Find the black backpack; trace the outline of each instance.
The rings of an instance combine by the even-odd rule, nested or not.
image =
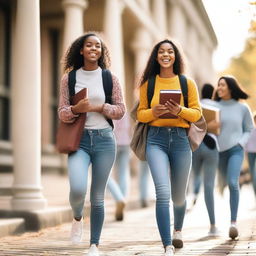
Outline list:
[[[113,104],[112,103],[112,94],[113,84],[111,72],[107,69],[102,69],[102,75],[103,85],[105,96],[105,103]],[[68,77],[68,83],[69,93],[70,97],[74,95],[75,93],[76,75],[76,70],[73,70],[69,72]],[[108,123],[110,124],[113,129],[114,127],[113,122],[111,119],[107,119]]]

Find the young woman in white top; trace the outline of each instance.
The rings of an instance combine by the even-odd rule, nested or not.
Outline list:
[[[68,170],[70,186],[70,202],[73,212],[74,217],[71,232],[71,240],[75,243],[81,241],[82,237],[84,203],[87,187],[88,170],[90,165],[92,166],[92,176],[90,196],[91,207],[90,220],[91,237],[88,255],[95,256],[99,255],[98,246],[104,218],[104,196],[106,184],[115,158],[116,146],[112,128],[109,120],[114,119],[121,119],[125,112],[125,108],[120,86],[117,78],[112,74],[113,89],[111,100],[111,104],[107,103],[106,104],[102,78],[102,70],[107,68],[109,64],[109,55],[106,47],[99,37],[92,33],[81,36],[73,42],[67,53],[65,60],[65,72],[72,70],[76,70],[76,76],[75,93],[79,92],[83,88],[88,88],[88,98],[80,100],[76,105],[70,105],[68,85],[68,73],[65,73],[61,81],[59,106],[58,113],[61,120],[68,123],[73,122],[78,117],[80,113],[87,113],[85,125],[79,148],[76,152],[69,154],[68,159]]]

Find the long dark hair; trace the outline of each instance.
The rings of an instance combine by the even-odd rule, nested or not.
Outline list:
[[[95,36],[95,37],[99,38],[100,42],[101,42],[102,52],[101,56],[98,61],[98,65],[103,69],[109,68],[110,64],[110,61],[109,52],[106,46],[102,40],[95,34],[97,33],[88,33],[81,36],[74,41],[71,45],[66,54],[64,58],[64,72],[74,69],[76,70],[84,66],[84,60],[83,55],[80,54],[80,50],[82,49],[87,38],[91,36]]]
[[[149,58],[145,69],[142,76],[140,83],[140,85],[144,84],[150,77],[155,76],[160,73],[160,65],[157,60],[157,57],[158,51],[160,47],[163,43],[167,43],[171,44],[174,50],[175,56],[175,61],[173,65],[173,72],[177,75],[182,74],[184,71],[184,61],[182,56],[179,50],[175,44],[170,40],[169,39],[165,39],[156,44],[153,49]]]
[[[201,90],[202,95],[202,99],[212,99],[213,94],[214,90],[214,86],[212,84],[206,83],[205,83],[202,88],[202,92]]]
[[[218,85],[221,79],[223,79],[225,80],[229,89],[231,93],[231,98],[238,101],[240,99],[247,99],[249,97],[248,94],[243,91],[236,78],[232,76],[228,75],[224,75],[226,76],[221,76],[218,81]],[[216,91],[214,99],[217,101],[220,101],[221,99],[218,95],[217,91]]]

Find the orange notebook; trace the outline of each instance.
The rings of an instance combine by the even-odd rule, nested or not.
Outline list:
[[[171,99],[175,101],[176,103],[180,104],[181,92],[181,90],[160,90],[159,103],[163,105],[168,101]],[[167,113],[162,115],[158,118],[167,119],[173,119],[178,118],[178,117],[170,113]]]

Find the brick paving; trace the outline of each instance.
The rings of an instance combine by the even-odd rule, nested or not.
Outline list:
[[[235,241],[231,241],[228,237],[229,219],[229,213],[228,192],[226,191],[223,198],[217,194],[216,199],[216,215],[217,225],[220,231],[220,236],[214,239],[207,237],[209,223],[208,218],[201,193],[198,202],[192,210],[188,212],[185,218],[183,233],[184,243],[184,248],[177,250],[175,255],[194,256],[202,256],[206,255],[217,256],[221,256],[228,255],[233,256],[256,255],[256,214],[255,201],[251,187],[247,186],[242,187],[240,202],[239,218],[238,225],[240,233],[239,239]],[[156,225],[155,216],[154,204],[147,208],[141,209],[137,208],[126,211],[124,222],[114,222],[114,203],[107,195],[106,218],[102,234],[100,248],[101,256],[163,256],[163,251]],[[86,216],[84,226],[85,232],[83,242],[78,245],[72,245],[69,240],[70,223],[65,224],[55,227],[44,229],[38,232],[25,233],[21,235],[5,237],[0,239],[0,256],[15,255],[72,255],[86,255],[88,249],[89,233],[88,229],[89,225],[89,220]]]

